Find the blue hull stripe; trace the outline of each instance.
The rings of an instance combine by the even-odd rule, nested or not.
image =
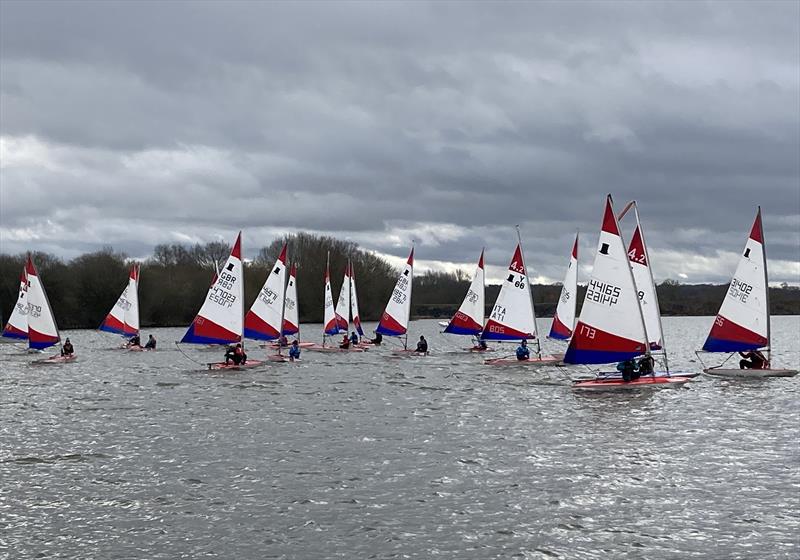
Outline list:
[[[125,334],[124,330],[113,328],[103,324],[97,329],[99,330],[116,334]]]
[[[396,331],[388,329],[384,327],[379,324],[375,332],[383,335],[390,336],[402,336],[406,334],[406,331]]]
[[[703,347],[703,350],[709,352],[735,352],[752,350],[758,348],[753,342],[749,343],[708,337]]]
[[[452,325],[452,322],[444,329],[444,333],[459,335],[469,335],[476,336],[480,334],[481,330],[479,329],[469,329]]]
[[[36,349],[43,349],[48,348],[57,344],[58,344],[58,341],[49,342],[51,341],[43,342],[33,342],[29,341],[29,348]]]
[[[244,328],[244,337],[249,339],[262,340],[277,340],[277,337],[271,337],[266,335],[262,332],[247,328]]]
[[[634,358],[642,354],[642,352],[614,352],[590,350],[580,350],[569,347],[564,358],[564,363],[583,364],[602,364],[618,362]]]
[[[5,332],[1,335],[6,338],[11,338],[16,339],[25,340],[28,338],[27,334],[19,334],[11,332]]]
[[[566,340],[570,338],[570,336],[566,335],[566,336],[559,333],[558,333],[551,331],[548,338],[562,340]]]

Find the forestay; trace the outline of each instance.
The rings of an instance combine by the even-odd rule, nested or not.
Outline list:
[[[28,283],[25,270],[24,268],[20,277],[20,285],[17,299],[8,322],[5,326],[2,335],[3,337],[21,340],[26,340],[28,337],[28,299],[27,295],[28,289]]]
[[[483,329],[482,338],[486,340],[494,340],[537,339],[534,310],[526,267],[524,261],[520,244],[518,243],[508,268],[507,274],[504,280],[490,316]]]
[[[575,321],[577,297],[578,241],[579,243],[578,233],[576,236],[558,302],[556,311],[554,315],[549,337],[554,339],[567,340],[572,336]]]
[[[730,285],[702,350],[710,352],[734,352],[761,348],[769,345],[769,336],[766,270],[766,261],[763,242],[764,238],[761,219],[761,211],[759,207],[754,223]]]
[[[251,339],[264,340],[274,340],[279,338],[283,319],[283,311],[286,287],[286,261],[287,245],[285,244],[253,304],[245,317],[244,326],[244,336]]]
[[[243,329],[243,296],[244,292],[243,279],[243,270],[241,258],[241,231],[237,238],[229,257],[208,292],[203,305],[184,336],[181,342],[201,344],[228,344],[241,341]]]
[[[28,340],[30,349],[43,349],[54,345],[60,342],[60,338],[55,320],[43,285],[32,260],[29,255],[26,267],[26,274],[28,281]]]
[[[611,195],[607,198],[598,246],[580,317],[572,337],[564,359],[565,363],[610,363],[632,358],[647,352],[645,328],[626,249],[620,234],[618,222],[613,210]]]
[[[413,271],[414,251],[413,247],[406,264],[401,274],[398,279],[384,312],[376,329],[376,332],[388,336],[401,336],[407,333],[407,329],[410,315],[411,296],[413,280]]]
[[[485,282],[484,259],[484,252],[482,249],[477,267],[466,295],[459,308],[443,332],[451,334],[477,336],[482,330],[484,322],[485,308]]]

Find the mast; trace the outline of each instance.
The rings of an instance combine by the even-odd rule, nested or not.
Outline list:
[[[413,287],[413,263],[412,265],[411,272],[411,276],[409,280],[409,311],[408,324],[406,328],[405,336],[404,341],[404,349],[407,350],[408,348],[408,327],[410,327],[411,315],[411,303]],[[412,249],[411,254],[414,255],[415,249],[415,242],[416,241],[412,240]]]
[[[246,312],[244,302],[244,284],[245,280],[244,261],[241,255],[241,230],[237,239],[240,244],[239,246],[240,252],[239,256],[241,261],[242,273],[242,279],[239,290],[240,292],[240,304],[242,319],[240,337],[240,339],[243,355],[245,351],[245,341],[244,332],[245,316]]]
[[[525,272],[530,303],[533,321],[534,332],[537,348],[537,356],[541,359],[541,348],[538,331],[538,327],[536,323],[536,318],[531,284],[529,275],[528,274],[527,265],[521,241],[520,226],[515,225],[518,238],[518,245],[520,249],[520,253],[522,257],[523,263],[525,263]]]
[[[324,310],[327,303],[326,301],[328,286],[330,281],[329,276],[330,250],[327,253],[326,267],[326,271],[324,283],[323,308],[323,342],[322,346],[325,347],[326,341],[327,336],[325,332],[325,319]],[[334,311],[334,321],[335,319],[335,309]]]
[[[287,283],[288,279],[284,277],[284,281],[282,286],[283,290],[283,300],[281,306],[281,316],[278,329],[278,355],[282,355],[282,347],[281,340],[284,336],[283,331],[285,312],[286,297]],[[284,271],[287,269],[285,264]]]
[[[654,301],[658,314],[659,328],[661,336],[661,345],[666,373],[669,374],[669,369],[668,358],[666,348],[666,342],[658,297],[656,287],[654,281],[652,269],[652,262],[649,256],[646,240],[640,221],[638,207],[635,201],[633,203],[636,222],[641,238],[650,279],[651,286],[653,291]],[[649,340],[648,341],[648,350],[650,349]]]
[[[767,264],[766,245],[763,230],[763,223],[761,217],[761,208],[759,204],[758,209],[757,217],[759,225],[761,237],[762,252],[764,264],[764,277],[766,297],[766,307],[767,345],[767,359],[768,365],[771,361],[771,318],[770,307],[769,290]]]

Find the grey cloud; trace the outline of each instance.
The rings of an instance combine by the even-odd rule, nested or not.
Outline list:
[[[2,2],[0,22],[0,126],[4,144],[0,175],[2,250],[47,246],[68,254],[106,239],[139,252],[181,233],[203,239],[244,228],[262,235],[302,229],[351,236],[369,248],[403,256],[394,234],[423,223],[419,258],[463,263],[470,269],[481,245],[490,247],[490,263],[504,267],[513,244],[513,224],[521,223],[532,269],[559,281],[575,227],[582,230],[584,255],[592,252],[605,193],[613,192],[618,203],[639,199],[653,254],[716,257],[718,251],[738,252],[758,203],[763,204],[771,259],[796,263],[800,202],[800,6],[795,3],[410,3],[268,3]],[[451,238],[434,235],[434,228],[462,230]],[[53,232],[73,228],[83,235],[53,237]],[[695,280],[721,278],[710,267]]]

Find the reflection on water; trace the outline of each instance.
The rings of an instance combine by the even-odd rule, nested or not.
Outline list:
[[[502,368],[483,366],[483,356],[455,353],[465,342],[438,334],[435,321],[412,322],[412,335],[425,334],[434,353],[426,358],[388,359],[389,346],[360,354],[303,354],[304,361],[236,373],[208,372],[183,357],[170,343],[183,333],[176,329],[153,329],[162,349],[154,353],[107,351],[117,339],[90,331],[69,332],[80,361],[62,366],[36,367],[15,346],[3,345],[0,391],[0,557],[119,558],[451,558],[565,558],[798,557],[800,465],[797,441],[800,378],[735,381],[702,376],[682,389],[582,396],[571,391],[568,378],[586,374],[586,368]],[[705,337],[711,318],[666,318],[665,325],[672,369],[695,371],[701,367],[693,353]],[[775,318],[776,363],[792,368],[800,365],[797,337],[800,318]],[[189,348],[185,352],[201,363],[216,358],[215,352]],[[556,342],[544,341],[547,351],[564,350]]]

